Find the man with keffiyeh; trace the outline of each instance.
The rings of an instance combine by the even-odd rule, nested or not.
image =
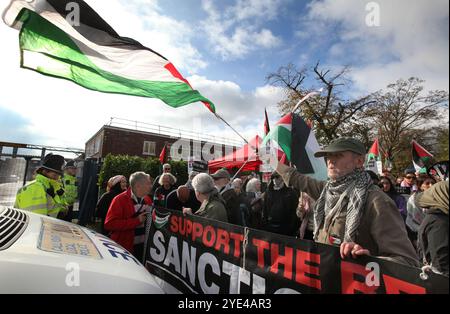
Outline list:
[[[419,266],[418,257],[407,235],[403,220],[395,204],[378,186],[374,185],[370,176],[364,170],[365,155],[366,149],[360,141],[352,138],[345,137],[335,140],[322,150],[314,154],[316,158],[325,157],[329,177],[328,181],[319,181],[299,173],[296,169],[284,165],[272,157],[271,164],[283,178],[286,184],[306,193],[316,200],[316,204],[313,209],[314,219],[314,241],[321,243],[339,246],[342,259],[351,256],[355,258],[362,255],[370,255],[413,266]]]

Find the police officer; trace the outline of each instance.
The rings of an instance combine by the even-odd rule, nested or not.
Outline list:
[[[54,155],[50,153],[44,157],[43,163],[37,170],[36,179],[20,189],[16,195],[15,208],[26,210],[34,213],[54,217],[58,217],[58,213],[67,213],[67,208],[63,199],[64,190],[60,181],[60,178],[63,173],[63,167],[65,163],[64,157],[59,155]]]
[[[77,188],[76,174],[77,170],[76,164],[74,160],[69,160],[64,168],[64,175],[62,179],[63,184],[65,192],[63,196],[65,202],[68,207],[68,212],[62,219],[66,221],[71,222],[73,218],[73,207],[78,195]]]

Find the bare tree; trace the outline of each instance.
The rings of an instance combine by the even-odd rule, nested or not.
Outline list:
[[[424,81],[416,77],[412,77],[407,80],[399,79],[394,83],[388,85],[386,90],[374,93],[371,97],[375,102],[372,106],[368,107],[360,115],[361,121],[376,131],[385,155],[394,160],[401,154],[403,158],[405,154],[405,149],[410,149],[410,144],[412,139],[426,141],[430,141],[429,136],[434,137],[435,132],[430,132],[430,129],[437,128],[440,118],[437,109],[441,106],[448,106],[448,92],[440,90],[431,91],[425,94],[423,85]]]
[[[347,133],[355,123],[355,115],[371,103],[369,95],[355,100],[344,99],[343,94],[341,90],[350,86],[352,82],[346,77],[350,69],[346,66],[335,72],[328,70],[321,69],[319,61],[315,66],[311,71],[306,68],[299,69],[295,65],[291,64],[280,68],[276,73],[272,73],[267,76],[267,81],[273,85],[283,87],[286,91],[286,99],[279,103],[279,109],[282,114],[286,114],[292,111],[300,99],[310,92],[319,88],[314,88],[305,86],[310,75],[315,80],[319,86],[324,88],[325,92],[323,95],[313,97],[303,103],[301,108],[302,116],[306,119],[314,121],[315,129],[318,141],[324,144],[328,143],[332,140]]]

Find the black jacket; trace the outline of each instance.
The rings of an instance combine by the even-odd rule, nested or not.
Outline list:
[[[220,194],[225,202],[225,206],[227,213],[229,223],[242,226],[244,225],[243,218],[241,213],[239,197],[233,188],[229,184],[220,190]]]
[[[190,196],[187,202],[186,203],[182,203],[179,199],[177,194],[177,190],[174,190],[167,196],[166,201],[166,208],[173,210],[182,211],[183,207],[187,208],[191,208],[193,213],[194,213],[200,208],[201,204],[196,198],[194,190],[190,190]]]
[[[285,186],[279,190],[273,190],[273,184],[271,183],[264,195],[263,216],[263,229],[270,232],[280,234],[291,236],[296,236],[298,232],[300,221],[296,214],[299,201],[299,194],[293,189]]]
[[[449,277],[449,216],[439,211],[432,211],[434,212],[427,213],[419,228],[419,247],[422,255],[427,264],[430,264],[440,272]]]
[[[96,217],[100,218],[104,221],[106,217],[108,210],[113,199],[118,195],[123,192],[120,182],[110,188],[112,189],[108,192],[104,193],[100,198],[97,203],[96,210]]]
[[[169,189],[165,189],[164,186],[159,186],[155,191],[153,198],[153,206],[157,208],[159,207],[161,208],[165,208],[166,206],[166,202],[167,196],[173,191],[177,189],[173,186],[172,185]]]

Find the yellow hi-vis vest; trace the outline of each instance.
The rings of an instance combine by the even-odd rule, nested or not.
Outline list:
[[[73,205],[75,202],[77,198],[78,194],[77,188],[76,177],[65,173],[62,179],[63,184],[65,193],[64,192],[63,198],[68,205]]]
[[[20,189],[16,195],[15,208],[26,210],[34,213],[53,217],[57,217],[59,212],[67,210],[60,196],[56,192],[61,187],[59,183],[42,175],[38,174],[35,180]],[[46,190],[53,190],[56,196],[52,197]]]

